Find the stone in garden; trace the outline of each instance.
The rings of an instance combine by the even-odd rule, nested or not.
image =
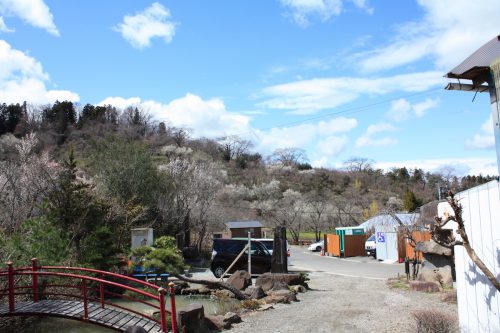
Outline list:
[[[183,333],[208,333],[209,331],[205,323],[204,306],[198,303],[191,303],[182,308],[178,311],[179,323]]]
[[[443,246],[437,243],[433,240],[431,239],[430,241],[420,242],[418,242],[415,248],[415,251],[419,251],[425,253],[429,253],[447,256],[451,256],[452,254],[452,249]]]
[[[303,283],[303,280],[299,274],[284,274],[270,273],[266,273],[259,276],[256,280],[255,286],[260,286],[266,292],[273,289],[275,283],[280,282],[284,283],[288,285],[297,285]]]
[[[270,290],[270,291],[285,290],[289,290],[288,287],[288,285],[284,282],[280,281],[276,281],[273,286]]]
[[[212,331],[219,331],[225,329],[227,329],[231,327],[230,323],[224,321],[224,316],[220,315],[210,315],[205,317],[205,323],[208,329]]]
[[[296,293],[302,293],[306,292],[306,288],[304,286],[300,285],[293,285],[295,286],[291,286],[290,289]]]
[[[254,287],[252,292],[250,296],[251,299],[260,299],[266,296],[266,295],[262,288],[260,287]]]
[[[410,290],[416,291],[431,292],[438,292],[440,291],[440,287],[439,283],[435,282],[419,281],[411,281],[409,282]]]
[[[200,287],[198,290],[198,294],[203,295],[207,295],[211,294],[212,290],[206,287]]]
[[[432,282],[436,282],[443,286],[452,286],[453,282],[452,271],[451,266],[442,267],[433,269],[422,269],[418,276],[418,281]]]
[[[198,295],[199,293],[199,289],[197,288],[184,288],[186,289],[182,289],[180,293],[182,295]]]
[[[239,290],[244,290],[249,286],[252,284],[251,275],[247,272],[242,270],[238,270],[231,275],[226,282]]]
[[[269,291],[267,294],[270,296],[284,297],[285,299],[285,303],[289,303],[292,301],[297,301],[297,298],[295,292],[288,290],[278,290],[276,291]]]
[[[275,307],[271,304],[266,304],[262,305],[259,309],[256,310],[259,311],[266,311],[270,309],[272,309]]]
[[[230,324],[237,323],[241,322],[241,317],[237,314],[233,312],[229,312],[224,315],[224,322],[226,322]]]

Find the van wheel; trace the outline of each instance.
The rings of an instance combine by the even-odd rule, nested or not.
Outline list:
[[[217,267],[213,270],[214,277],[215,276],[217,278],[221,278],[224,273],[226,269],[220,266],[219,266]]]

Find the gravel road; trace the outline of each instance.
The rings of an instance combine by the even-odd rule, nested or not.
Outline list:
[[[322,272],[313,272],[309,274],[311,290],[298,295],[299,302],[288,304],[279,304],[273,309],[262,312],[253,312],[244,317],[242,323],[233,325],[230,333],[269,332],[280,333],[295,332],[413,332],[414,321],[411,316],[411,311],[425,309],[434,309],[442,311],[454,316],[457,314],[456,305],[442,302],[439,294],[430,294],[389,288],[384,281],[371,279],[329,275]]]

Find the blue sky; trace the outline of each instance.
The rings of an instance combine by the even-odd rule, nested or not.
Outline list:
[[[39,104],[68,99],[80,104],[113,104],[119,107],[138,105],[170,125],[192,129],[193,136],[217,137],[236,135],[252,140],[256,150],[265,155],[278,148],[294,147],[304,149],[313,166],[338,167],[352,156],[372,159],[376,166],[387,169],[394,166],[420,167],[432,172],[444,167],[453,167],[457,175],[497,173],[488,95],[467,93],[443,91],[447,81],[442,76],[483,44],[500,33],[500,2],[496,0],[467,1],[461,0],[376,1],[372,0],[226,0],[96,1],[0,0],[0,101]]]

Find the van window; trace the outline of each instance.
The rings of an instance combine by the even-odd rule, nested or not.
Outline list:
[[[375,235],[370,236],[367,240],[368,241],[375,241],[376,239]]]

